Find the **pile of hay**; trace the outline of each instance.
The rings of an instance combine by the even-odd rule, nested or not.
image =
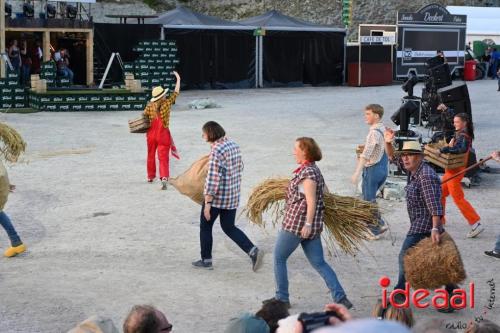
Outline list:
[[[324,220],[325,219],[323,236],[330,252],[336,251],[335,243],[347,254],[355,255],[359,249],[364,239],[365,241],[370,233],[367,225],[377,223],[378,217],[378,209],[376,204],[368,202],[355,198],[337,195],[326,192],[324,196],[325,210]],[[244,212],[250,221],[262,227],[265,227],[265,222],[263,218],[263,212],[271,211],[273,225],[276,225],[282,218],[284,214],[284,209],[286,190],[290,179],[282,178],[280,179],[269,179],[258,185],[252,192],[249,198]]]
[[[466,275],[463,263],[459,252],[453,240],[449,234],[445,232],[442,235],[440,244],[433,244],[430,237],[424,239],[415,246],[408,250],[404,258],[405,276],[411,287],[415,289],[423,288],[424,289],[435,289],[448,284],[459,284],[465,280]]]
[[[7,161],[12,162],[16,162],[21,154],[25,151],[26,146],[25,142],[17,131],[6,124],[0,123],[0,139],[3,143],[0,147],[0,153]]]

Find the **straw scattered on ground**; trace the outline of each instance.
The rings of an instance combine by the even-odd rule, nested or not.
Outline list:
[[[363,241],[367,239],[370,234],[367,224],[373,224],[377,222],[378,210],[377,205],[353,197],[341,196],[330,193],[325,193],[324,198],[325,207],[324,226],[323,236],[330,252],[336,252],[336,244],[347,254],[354,255],[358,252]],[[266,211],[271,214],[271,221],[274,226],[282,220],[284,213],[286,194],[286,190],[289,183],[289,179],[283,178],[268,179],[257,186],[252,192],[249,198],[244,212],[250,221],[262,227],[266,225],[263,215]]]

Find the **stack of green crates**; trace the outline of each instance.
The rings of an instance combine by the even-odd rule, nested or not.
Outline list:
[[[56,86],[56,82],[57,74],[56,65],[54,61],[49,61],[41,64],[40,80],[41,79],[47,80],[46,81],[48,89],[50,87],[54,87]]]
[[[141,80],[141,86],[150,91],[154,86],[161,86],[165,88],[173,89],[175,85],[175,78],[172,72],[180,62],[177,56],[177,48],[175,40],[154,40],[150,41],[141,41],[133,50],[142,54],[132,63],[125,63],[124,68],[125,74],[134,74],[135,79]]]
[[[83,91],[53,91],[39,94],[32,91],[29,97],[30,103],[30,107],[43,111],[122,111],[143,110],[145,106],[147,98],[147,93],[131,93],[124,90],[108,89],[106,90],[99,90],[93,91],[89,90]]]
[[[20,73],[12,70],[11,71],[8,67],[5,79],[0,79],[0,108],[1,110],[13,108],[24,108],[28,106],[27,91],[24,87],[20,85]]]
[[[49,61],[41,64],[41,69],[40,78],[45,79],[47,83],[47,87],[70,87],[71,85],[69,78],[63,77],[59,77],[57,74],[57,69],[56,65],[54,61]]]

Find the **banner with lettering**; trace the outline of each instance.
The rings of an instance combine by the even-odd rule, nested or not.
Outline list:
[[[467,19],[466,15],[456,15],[450,14],[446,8],[438,4],[430,4],[413,13],[401,11],[397,15],[397,28],[396,73],[396,78],[402,79],[406,78],[409,72],[414,72],[420,77],[425,77],[427,74],[426,60],[435,56],[438,51],[442,51],[452,72],[463,68],[464,63],[465,49],[466,25]]]

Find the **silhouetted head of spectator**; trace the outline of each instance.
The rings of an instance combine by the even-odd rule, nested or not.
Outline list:
[[[488,320],[481,320],[483,321],[473,323],[473,324],[469,325],[469,326],[465,332],[466,333],[496,333],[500,332],[500,326]]]
[[[172,326],[168,321],[163,313],[151,306],[147,305],[135,305],[132,309],[125,320],[123,325],[123,329],[124,333],[164,333],[171,332]]]
[[[256,316],[261,318],[266,321],[270,329],[270,332],[273,333],[277,330],[278,326],[278,321],[289,316],[289,313],[285,303],[278,300],[273,300],[263,305],[261,309],[256,313]]]
[[[389,304],[384,308],[380,299],[379,299],[377,303],[374,307],[372,311],[372,316],[380,320],[393,320],[402,323],[411,328],[414,324],[413,314],[411,308],[396,308]]]

